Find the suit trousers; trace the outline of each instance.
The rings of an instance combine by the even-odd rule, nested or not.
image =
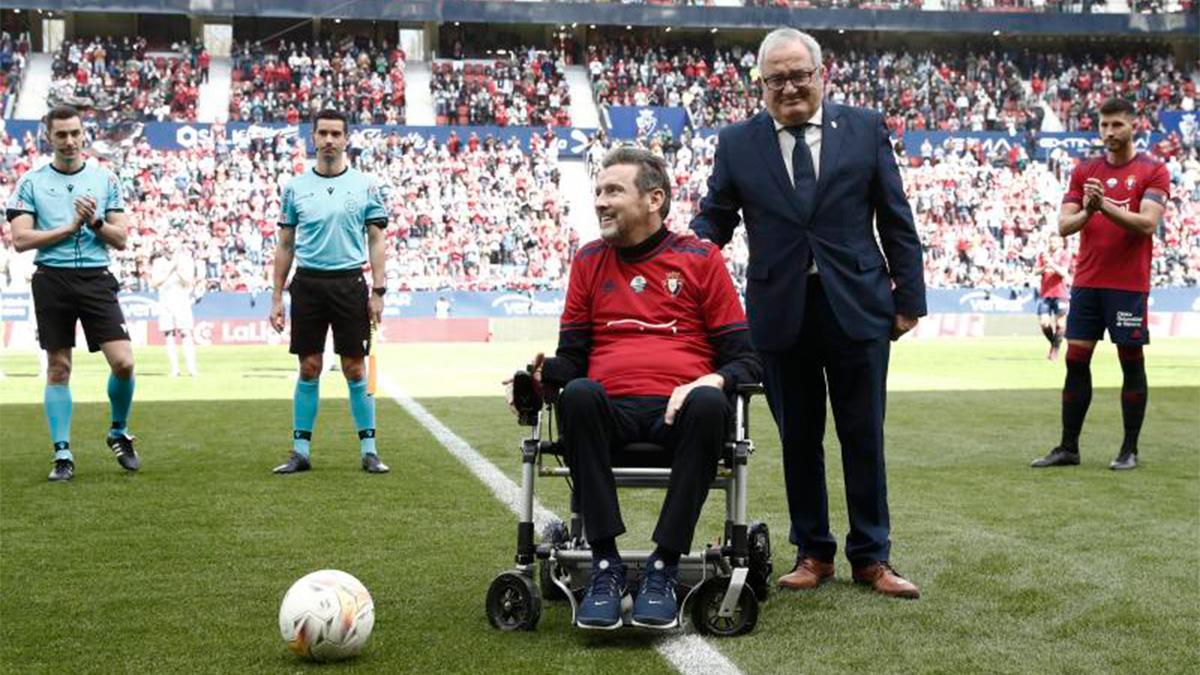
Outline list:
[[[799,555],[832,562],[838,545],[830,530],[823,441],[825,429],[827,392],[841,449],[850,530],[846,542],[846,555],[855,567],[888,558],[890,550],[888,509],[883,435],[887,371],[890,348],[889,335],[870,340],[852,340],[845,334],[831,308],[818,275],[811,275],[807,281],[805,312],[799,342],[789,350],[761,352],[768,402],[780,432],[786,488],[791,522],[790,541],[798,547]]]
[[[614,454],[631,442],[649,442],[664,446],[671,455],[671,477],[652,539],[662,547],[684,554],[689,552],[696,525],[720,460],[732,412],[731,403],[722,391],[713,387],[697,387],[690,392],[671,426],[665,423],[664,416],[668,399],[660,397],[611,398],[597,381],[582,378],[571,381],[560,394],[558,405],[562,439],[565,445],[579,511],[583,517],[587,539],[593,542],[625,533],[612,468]]]

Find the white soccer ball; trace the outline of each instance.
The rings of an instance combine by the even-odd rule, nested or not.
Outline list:
[[[374,610],[372,598],[365,586],[352,575],[336,570],[322,570],[308,574],[294,583],[285,595],[280,609],[279,620],[281,634],[291,651],[303,658],[315,661],[334,661],[344,659],[358,654],[371,634],[374,622]]]

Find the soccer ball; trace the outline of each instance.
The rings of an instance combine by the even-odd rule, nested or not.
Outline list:
[[[364,585],[352,575],[336,570],[321,570],[304,576],[293,584],[284,597],[280,610],[279,623],[282,636],[291,651],[303,658],[315,661],[334,661],[344,659],[358,654],[371,634],[374,622],[374,610],[372,598]]]

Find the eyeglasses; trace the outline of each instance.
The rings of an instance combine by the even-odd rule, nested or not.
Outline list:
[[[775,91],[782,91],[789,82],[796,88],[808,84],[812,82],[818,70],[815,68],[807,70],[799,70],[786,74],[775,75],[762,78],[768,89]]]

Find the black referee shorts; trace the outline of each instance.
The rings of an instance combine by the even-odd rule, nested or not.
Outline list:
[[[75,323],[81,321],[89,351],[96,352],[106,341],[131,340],[117,296],[119,284],[107,268],[62,268],[39,265],[32,278],[31,284],[40,346],[48,351],[75,347]]]
[[[291,299],[291,323],[290,352],[301,356],[323,352],[327,331],[332,326],[335,352],[341,356],[358,357],[368,355],[370,348],[369,292],[361,270],[326,271],[298,268],[289,287]]]

